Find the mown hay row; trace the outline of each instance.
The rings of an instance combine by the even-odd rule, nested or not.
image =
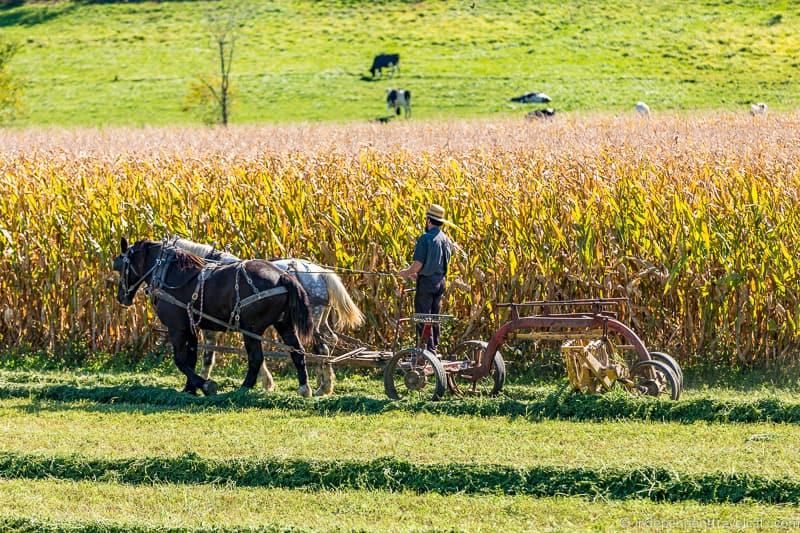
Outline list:
[[[616,499],[645,498],[657,501],[676,501],[693,500],[705,503],[739,502],[747,500],[768,503],[800,503],[800,480],[788,478],[772,479],[757,475],[713,472],[698,474],[682,474],[661,468],[607,469],[552,467],[518,467],[501,465],[449,464],[414,464],[392,458],[381,458],[370,461],[333,461],[290,459],[239,459],[220,461],[205,459],[193,454],[176,457],[157,457],[107,460],[74,456],[52,457],[4,453],[0,457],[0,476],[7,478],[111,481],[130,484],[171,483],[194,484],[218,483],[249,487],[302,488],[317,490],[353,489],[453,493],[498,493],[514,495],[553,496],[599,496]]]
[[[376,414],[396,410],[458,416],[503,417],[523,417],[534,421],[546,419],[586,421],[617,420],[641,420],[678,422],[757,423],[761,422],[800,423],[800,404],[786,402],[778,399],[724,400],[705,398],[678,401],[662,400],[629,396],[623,393],[600,396],[573,394],[565,389],[549,393],[535,394],[531,400],[521,401],[508,398],[484,399],[460,399],[436,402],[424,401],[397,401],[359,396],[338,396],[309,400],[293,395],[272,394],[268,395],[237,392],[202,398],[190,396],[175,390],[148,386],[116,386],[83,388],[70,385],[34,385],[0,384],[0,398],[26,398],[66,402],[87,401],[102,404],[129,404],[171,409],[238,409],[243,408],[286,409],[325,414],[347,413]]]
[[[0,519],[0,530],[9,533],[157,533],[181,533],[204,532],[212,531],[218,533],[299,533],[313,530],[300,528],[293,526],[266,525],[255,527],[215,526],[211,528],[205,527],[192,528],[182,527],[144,526],[136,524],[118,524],[105,521],[67,521],[41,520],[24,517],[9,517]]]

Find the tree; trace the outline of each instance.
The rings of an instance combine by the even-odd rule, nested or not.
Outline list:
[[[21,86],[14,78],[7,68],[10,61],[20,48],[17,44],[12,42],[0,42],[0,124],[6,123],[12,120],[20,110],[21,106]]]
[[[231,71],[233,62],[235,45],[238,38],[242,21],[245,17],[244,11],[240,8],[236,10],[231,10],[219,15],[209,15],[208,20],[208,26],[213,39],[213,45],[219,60],[219,72],[212,76],[198,76],[190,86],[185,109],[194,109],[202,112],[204,120],[211,123],[217,123],[227,126],[230,118],[231,108],[235,94],[231,82]]]

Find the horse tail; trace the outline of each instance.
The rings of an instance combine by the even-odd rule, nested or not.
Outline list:
[[[289,307],[288,311],[289,317],[301,342],[305,345],[310,344],[313,340],[313,336],[314,326],[312,318],[312,312],[307,293],[299,282],[294,276],[285,273],[281,275],[282,285],[287,289],[289,300]]]
[[[326,274],[326,278],[329,301],[336,313],[335,327],[354,328],[361,326],[364,322],[365,318],[363,314],[353,301],[342,282],[339,276],[332,272],[330,274]]]

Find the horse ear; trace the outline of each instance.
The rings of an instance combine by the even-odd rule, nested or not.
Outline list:
[[[124,254],[127,251],[128,247],[128,243],[126,238],[124,237],[122,237],[120,242],[121,252],[122,253]]]

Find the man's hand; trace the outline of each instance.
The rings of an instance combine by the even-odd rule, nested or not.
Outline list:
[[[397,273],[398,276],[409,279],[416,279],[418,273],[422,268],[422,263],[418,261],[414,261],[409,267],[398,272]]]
[[[414,281],[417,277],[417,273],[412,271],[410,268],[408,268],[397,272],[397,275],[403,278],[410,279],[414,279]]]

